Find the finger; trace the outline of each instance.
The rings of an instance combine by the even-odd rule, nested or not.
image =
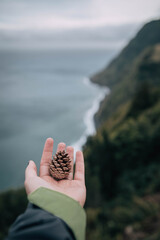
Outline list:
[[[49,173],[49,163],[51,162],[53,151],[53,144],[54,142],[52,138],[48,138],[45,143],[41,159],[40,168],[40,177],[51,175]]]
[[[57,152],[65,150],[66,146],[66,144],[62,142],[60,143],[59,143],[57,148]]]
[[[84,160],[83,153],[81,151],[77,151],[79,152],[76,152],[76,162],[75,171],[75,175],[74,180],[84,181],[83,182],[85,181],[84,173],[85,175],[84,164]]]
[[[68,153],[71,160],[71,170],[69,174],[68,179],[71,180],[73,179],[73,167],[74,153],[74,148],[70,146],[69,145],[66,149],[67,154]]]
[[[26,181],[31,178],[34,177],[38,176],[37,175],[37,168],[34,162],[35,161],[30,160],[28,165],[25,171],[25,179]]]

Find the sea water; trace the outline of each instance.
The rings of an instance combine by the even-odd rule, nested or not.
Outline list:
[[[105,50],[99,49],[95,50],[71,50],[67,50],[25,51],[12,50],[0,51],[0,190],[13,187],[22,186],[24,179],[24,171],[30,159],[34,160],[38,167],[44,144],[46,138],[50,137],[54,138],[54,153],[59,142],[64,142],[68,145],[73,145],[76,150],[80,149],[86,140],[87,136],[95,133],[95,129],[93,117],[99,106],[100,102],[109,91],[107,88],[103,88],[89,82],[89,76],[106,66],[116,53],[114,50]]]

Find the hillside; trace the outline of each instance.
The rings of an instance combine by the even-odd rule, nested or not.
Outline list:
[[[102,85],[106,85],[110,87],[111,88],[116,84],[121,81],[128,72],[131,65],[137,57],[138,56],[148,47],[156,44],[160,42],[160,30],[159,32],[160,26],[160,20],[156,20],[146,24],[137,34],[134,39],[131,40],[129,44],[125,47],[119,55],[119,56],[114,59],[109,65],[108,67],[103,70],[92,77],[91,78],[92,82],[94,82]]]
[[[154,21],[144,26],[144,27],[138,34],[136,38],[123,50],[119,57],[112,62],[108,69],[114,66],[115,70],[111,75],[115,80],[110,86],[112,90],[110,95],[103,102],[99,111],[96,117],[97,128],[97,133],[94,137],[89,137],[84,147],[84,151],[86,163],[86,180],[88,189],[87,204],[88,223],[87,236],[88,240],[106,239],[111,240],[160,240],[160,234],[159,228],[160,218],[159,198],[160,186],[160,88],[160,38],[158,42],[160,30],[160,21]],[[141,46],[138,42],[144,37],[145,32],[145,38],[149,37],[147,41],[143,39],[145,47],[133,54],[131,59],[124,58],[124,53],[128,52],[134,44]],[[93,79],[102,84],[108,85],[110,80],[104,78],[105,82],[101,82],[102,78],[98,78],[99,74]]]
[[[146,24],[139,32],[136,36],[122,51],[119,56],[110,63],[108,67],[99,73],[92,77],[91,76],[91,81],[99,84],[109,86],[112,90],[110,95],[106,97],[104,101],[103,101],[99,110],[95,117],[95,120],[97,128],[107,119],[108,119],[111,114],[116,111],[119,106],[128,100],[131,99],[137,88],[139,83],[144,80],[150,82],[150,81],[158,84],[158,80],[154,79],[159,73],[158,64],[156,59],[152,61],[151,66],[149,57],[154,50],[154,48],[160,41],[160,20],[156,20]],[[146,72],[149,65],[150,69]],[[157,71],[154,73],[155,69]],[[150,78],[152,75],[152,79]]]

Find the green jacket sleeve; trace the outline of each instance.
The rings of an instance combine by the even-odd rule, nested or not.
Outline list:
[[[41,187],[36,190],[30,194],[28,196],[29,201],[34,204],[43,209],[49,212],[65,221],[72,230],[77,240],[84,240],[85,238],[86,219],[86,215],[84,210],[77,201],[63,194],[53,190],[42,187]]]

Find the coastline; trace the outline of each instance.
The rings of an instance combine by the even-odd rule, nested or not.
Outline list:
[[[84,116],[83,120],[86,127],[85,131],[83,133],[79,139],[71,145],[74,147],[75,151],[82,150],[83,145],[85,144],[88,136],[92,136],[93,135],[96,133],[96,127],[94,117],[95,115],[98,111],[100,107],[101,102],[103,101],[106,96],[110,93],[110,89],[108,87],[104,86],[102,86],[98,84],[92,82],[91,79],[86,77],[86,78],[83,79],[83,83],[87,86],[93,86],[99,89],[101,89],[101,91],[93,102],[92,106],[87,110]]]

